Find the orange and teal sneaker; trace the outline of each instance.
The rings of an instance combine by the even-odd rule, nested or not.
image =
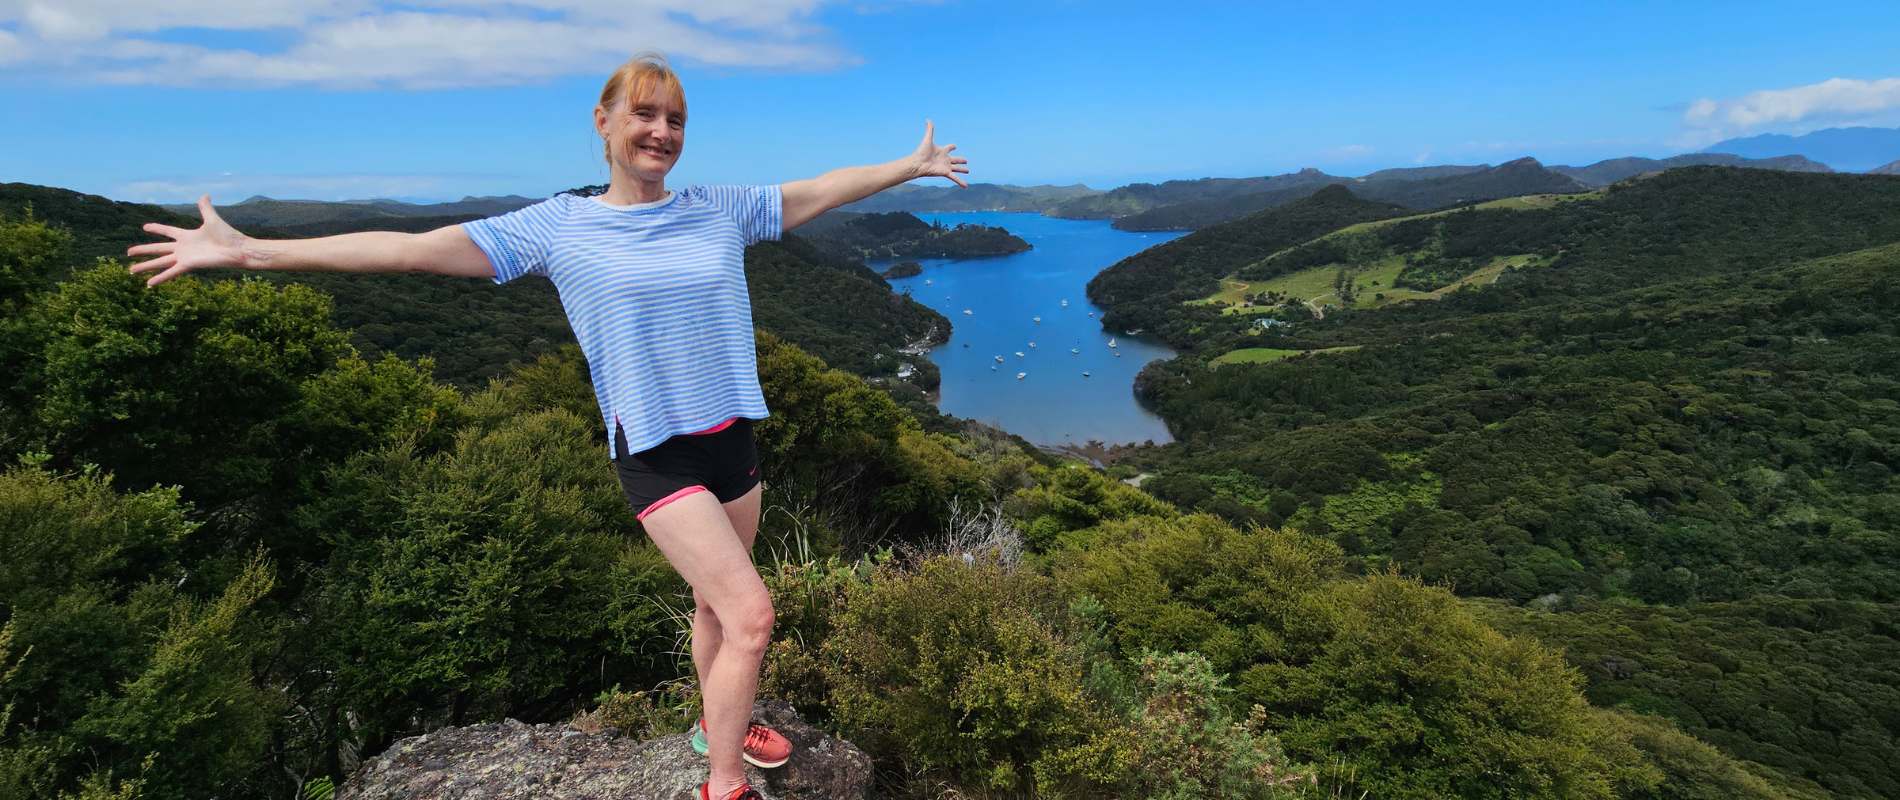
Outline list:
[[[718,800],[763,800],[761,794],[749,785],[743,785]],[[697,797],[701,800],[716,800],[710,795],[709,784],[701,783]]]
[[[742,757],[747,762],[759,768],[772,768],[780,766],[788,761],[793,749],[792,744],[782,735],[768,727],[753,722],[749,727],[743,743]],[[707,754],[709,749],[705,736],[706,732],[704,719],[700,718],[695,724],[691,743],[695,751],[703,755]]]

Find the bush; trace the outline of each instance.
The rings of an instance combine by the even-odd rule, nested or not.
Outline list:
[[[1264,710],[1257,706],[1244,724],[1233,720],[1224,697],[1232,691],[1223,685],[1204,657],[1196,653],[1148,654],[1139,660],[1146,700],[1133,717],[1128,734],[1136,753],[1124,796],[1163,800],[1199,800],[1212,797],[1248,800],[1297,796],[1309,775],[1291,768],[1275,737],[1265,731]]]
[[[1088,658],[1075,639],[1058,595],[1048,578],[986,562],[936,558],[908,570],[886,565],[867,583],[852,590],[822,653],[835,661],[830,706],[848,735],[876,758],[897,760],[921,773],[949,777],[967,785],[1053,797],[1075,796],[1115,784],[1125,774],[1111,715],[1089,696],[1084,679]]]

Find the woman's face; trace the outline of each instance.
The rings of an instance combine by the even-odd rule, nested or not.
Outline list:
[[[633,176],[644,181],[661,181],[678,160],[684,141],[685,111],[674,104],[670,98],[656,93],[637,100],[624,98],[611,109],[596,108],[596,127],[606,140],[616,164]]]

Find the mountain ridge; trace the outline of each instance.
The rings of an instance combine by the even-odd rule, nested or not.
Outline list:
[[[1900,128],[1885,128],[1856,126],[1823,129],[1796,136],[1781,134],[1764,134],[1724,140],[1703,149],[1704,153],[1728,153],[1757,158],[1791,154],[1800,155],[1826,164],[1839,171],[1864,172],[1900,158]]]

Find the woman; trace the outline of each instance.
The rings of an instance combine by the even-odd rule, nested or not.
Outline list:
[[[355,272],[419,272],[505,281],[534,273],[552,279],[588,362],[622,487],[649,536],[692,588],[696,603],[691,646],[705,706],[693,742],[709,759],[709,779],[698,788],[701,800],[757,798],[744,777],[742,760],[773,767],[788,759],[791,745],[780,735],[749,720],[774,617],[771,601],[749,555],[760,518],[760,481],[751,425],[768,414],[758,383],[754,339],[742,262],[743,246],[775,238],[824,212],[915,178],[935,175],[965,187],[966,160],[935,144],[931,124],[913,154],[885,164],[845,168],[779,186],[666,187],[665,179],[682,152],[687,112],[680,80],[661,57],[642,54],[623,65],[606,81],[593,117],[612,176],[606,194],[589,199],[562,194],[509,214],[418,234],[368,232],[300,240],[255,240],[222,222],[206,196],[198,201],[204,223],[195,231],[148,223],[143,229],[173,240],[131,247],[128,256],[156,256],[129,267],[152,287],[194,270],[213,268]]]

